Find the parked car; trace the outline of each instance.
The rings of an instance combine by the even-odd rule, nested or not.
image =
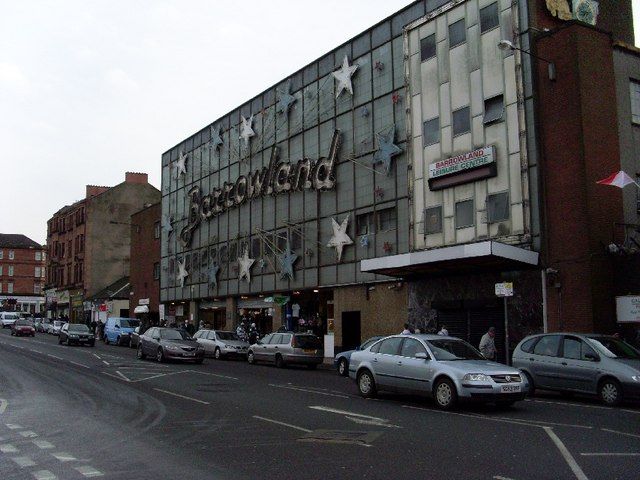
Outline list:
[[[227,331],[202,329],[195,333],[193,338],[204,347],[206,355],[211,355],[216,359],[220,359],[232,356],[239,356],[246,357],[249,346],[249,342],[244,341],[239,338],[235,332]]]
[[[189,336],[186,332],[172,328],[152,327],[142,334],[139,339],[139,343],[137,351],[137,357],[142,360],[148,356],[154,357],[159,362],[163,362],[167,360],[183,360],[194,361],[199,364],[203,362],[205,353],[204,348],[195,340]]]
[[[28,320],[24,319],[18,319],[11,327],[11,335],[18,336],[30,336],[35,337],[35,329],[32,322]]]
[[[75,344],[81,345],[82,344],[86,344],[92,347],[95,345],[95,337],[94,335],[85,324],[79,324],[65,323],[60,330],[58,342],[60,344],[66,342],[68,346]]]
[[[55,320],[51,321],[50,321],[44,325],[45,331],[45,333],[50,334],[54,333],[53,332],[53,324]]]
[[[529,380],[532,391],[536,388],[572,393],[596,394],[604,404],[612,406],[620,404],[623,398],[640,398],[640,351],[622,340],[611,336],[594,334],[556,333],[554,334],[542,334],[526,337],[516,347],[513,354],[513,366],[522,370]]]
[[[376,341],[385,337],[381,336],[375,336],[370,338],[363,343],[354,350],[350,350],[344,351],[336,355],[334,359],[334,368],[336,368],[340,376],[348,376],[349,374],[348,368],[351,355],[356,351],[365,349]]]
[[[137,326],[133,331],[130,336],[129,345],[130,348],[137,348],[139,343],[140,331],[141,326]]]
[[[20,319],[20,315],[18,313],[14,312],[0,312],[0,321],[2,324],[2,328],[11,328],[11,327],[16,321]]]
[[[103,339],[106,344],[113,343],[117,345],[128,345],[130,341],[130,336],[134,329],[139,326],[139,320],[131,318],[109,317],[105,325]]]
[[[281,368],[289,364],[306,364],[308,368],[313,369],[323,362],[323,345],[319,338],[313,334],[285,332],[283,333],[273,333],[266,336],[255,344],[250,346],[247,355],[248,362],[254,364],[259,361],[275,363],[276,367]]]
[[[528,385],[519,370],[487,360],[481,353],[468,343],[458,338],[428,334],[416,334],[412,335],[396,335],[384,338],[363,350],[355,352],[350,357],[349,376],[356,381],[359,392],[364,397],[374,397],[378,391],[383,390],[405,393],[424,394],[433,398],[437,407],[444,410],[453,408],[459,401],[493,402],[500,406],[509,406],[519,400],[523,400],[528,390]]]
[[[62,327],[66,322],[65,322],[61,320],[55,320],[51,325],[48,333],[58,336]]]

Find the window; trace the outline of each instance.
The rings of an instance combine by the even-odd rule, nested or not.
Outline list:
[[[361,214],[356,217],[357,234],[358,236],[370,234],[375,234],[375,227],[374,216],[373,211],[369,213]]]
[[[385,232],[397,229],[397,220],[396,209],[393,207],[387,209],[381,210],[377,212],[378,224],[378,232]]]
[[[538,337],[534,337],[534,338],[528,340],[522,344],[521,349],[523,351],[527,353],[531,353],[533,349],[534,346],[539,339]]]
[[[282,334],[279,344],[289,344],[291,341],[291,334]]]
[[[426,3],[426,9],[427,13],[429,13],[434,10],[446,4],[452,0],[427,0]]]
[[[11,260],[13,260],[15,256],[15,254],[13,250],[9,250],[8,258]]]
[[[2,293],[2,283],[0,283],[0,293]]]
[[[3,250],[0,250],[0,259],[3,259],[4,255],[4,254]]]
[[[463,228],[475,225],[474,218],[474,200],[467,200],[465,201],[457,202],[455,206],[455,216],[456,228]]]
[[[269,342],[269,344],[281,344],[282,342],[282,334],[274,334],[271,338]]]
[[[7,286],[7,293],[12,294],[13,292],[13,283],[8,283]]]
[[[508,220],[510,213],[509,196],[507,191],[502,193],[488,195],[486,202],[487,212],[487,219],[488,223],[493,223]]]
[[[154,280],[158,280],[160,277],[160,264],[156,262],[155,264],[154,262],[153,272]]]
[[[423,62],[427,60],[436,56],[436,40],[435,33],[425,38],[421,39],[420,43],[421,61]]]
[[[382,342],[379,342],[377,343],[371,347],[370,352],[375,353],[379,353]]]
[[[424,233],[428,235],[429,234],[442,233],[442,206],[436,206],[427,208],[424,213]]]
[[[630,84],[631,109],[632,119],[632,123],[640,124],[640,82],[632,80],[631,79]]]
[[[557,357],[560,343],[561,335],[548,335],[542,337],[534,347],[533,352],[536,355],[540,355]]]
[[[36,251],[35,254],[35,260],[37,261],[41,261],[42,259],[42,252],[40,251]]]
[[[262,256],[261,248],[262,244],[262,243],[259,237],[254,237],[251,241],[251,258],[258,258]]]
[[[34,272],[34,276],[39,278],[40,276],[41,278],[41,268],[39,267],[35,267]]]
[[[431,145],[440,142],[440,137],[439,116],[430,120],[425,121],[423,125],[423,146]]]
[[[579,339],[571,337],[565,337],[563,344],[563,357],[571,359],[581,359],[581,343],[582,343]]]
[[[3,268],[0,264],[0,276],[4,275],[3,274]]]
[[[381,345],[378,353],[382,354],[397,355],[401,343],[404,338],[398,337],[393,337],[385,340],[381,342]]]
[[[453,134],[454,136],[469,132],[470,132],[470,110],[468,106],[467,106],[453,112]]]
[[[425,347],[418,341],[414,339],[410,338],[405,338],[400,353],[401,356],[407,357],[411,357],[411,358],[415,357],[416,353],[427,353]]]
[[[154,223],[154,238],[156,239],[160,238],[160,233],[161,229],[160,228],[160,223],[159,221]]]
[[[41,294],[42,292],[42,285],[37,283],[35,283],[34,286],[34,294]]]
[[[484,105],[484,114],[483,123],[486,124],[502,120],[504,113],[503,95],[500,95],[495,97],[485,100]]]
[[[14,274],[14,266],[9,266],[8,269],[8,274],[9,276],[13,276]]]
[[[464,18],[450,25],[449,26],[449,41],[450,49],[454,47],[465,42],[466,40],[466,27]]]
[[[499,26],[499,18],[498,3],[496,2],[480,10],[480,14],[481,34],[496,27]]]

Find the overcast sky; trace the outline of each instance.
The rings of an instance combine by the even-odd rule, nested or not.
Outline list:
[[[0,0],[0,193],[0,233],[22,233],[39,242],[46,242],[46,220],[61,207],[83,198],[86,184],[115,185],[123,181],[125,171],[149,172],[150,182],[160,188],[160,154],[186,137],[355,35],[406,5],[410,0],[324,0],[320,2],[284,0],[204,1],[62,0],[58,1]],[[640,0],[633,0],[635,24],[640,26]]]

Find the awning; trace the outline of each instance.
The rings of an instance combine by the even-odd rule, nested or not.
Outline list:
[[[538,265],[539,256],[538,252],[493,241],[482,242],[413,252],[364,260],[361,261],[361,271],[382,274],[397,277],[403,277],[422,274],[450,274],[487,269],[503,269],[524,268]]]
[[[264,298],[260,298],[256,299],[242,299],[238,300],[237,304],[237,308],[254,309],[261,309],[270,308],[274,306],[273,302],[266,302]]]
[[[140,306],[136,306],[134,310],[134,314],[140,314],[149,313],[149,309],[147,305],[138,305]]]

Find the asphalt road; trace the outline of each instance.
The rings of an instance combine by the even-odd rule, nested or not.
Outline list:
[[[133,349],[99,344],[94,348],[58,346],[56,337],[40,334],[33,338],[13,338],[6,329],[0,332],[0,479],[44,480],[97,478],[112,479],[413,479],[591,479],[640,479],[640,408],[635,404],[613,409],[601,406],[594,399],[565,399],[553,394],[542,394],[503,411],[493,406],[466,406],[452,412],[437,411],[428,399],[388,394],[369,401],[358,396],[355,383],[328,370],[311,371],[294,367],[280,370],[268,365],[250,365],[243,361],[205,361],[203,365],[157,363],[137,360]]]

